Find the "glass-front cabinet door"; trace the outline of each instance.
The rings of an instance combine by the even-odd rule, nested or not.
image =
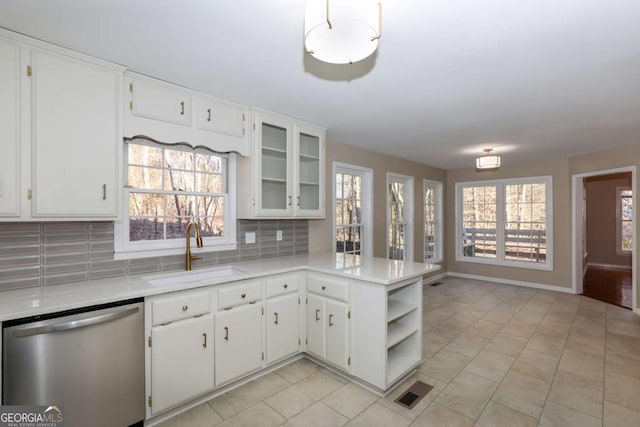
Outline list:
[[[264,216],[275,217],[292,215],[293,198],[291,181],[292,173],[290,165],[290,159],[292,144],[292,130],[290,124],[278,118],[265,115],[256,115],[255,125],[256,139],[256,158],[261,160],[258,163],[256,202],[256,216]]]
[[[296,179],[295,178],[296,191],[295,196],[294,215],[304,217],[324,217],[324,175],[325,153],[325,134],[323,129],[318,129],[308,126],[294,125],[295,138],[295,150],[294,154]]]

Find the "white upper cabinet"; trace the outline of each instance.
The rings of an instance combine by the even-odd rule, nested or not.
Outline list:
[[[144,135],[158,141],[167,143],[186,142],[193,146],[203,146],[219,152],[236,152],[244,156],[250,155],[249,134],[246,123],[249,111],[245,106],[217,98],[179,86],[131,72],[125,72],[126,101],[124,117],[124,137]]]
[[[18,44],[8,40],[0,39],[0,95],[0,145],[0,198],[0,217],[18,217],[20,212],[19,195],[20,170],[19,166],[20,144],[19,136],[20,82],[20,48]]]
[[[252,114],[252,155],[250,159],[240,159],[238,167],[238,214],[240,218],[313,218],[324,217],[324,175],[325,153],[325,129],[285,116],[260,110],[255,108]]]
[[[124,67],[83,55],[4,30],[0,29],[0,149],[0,215],[3,221],[52,220],[113,220],[118,218],[120,202],[120,147],[122,142],[120,109]]]
[[[137,82],[135,86],[135,90],[131,89],[132,106],[131,109],[133,115],[189,126],[191,125],[191,96],[184,92],[170,89],[162,86],[149,84],[144,82]]]
[[[294,200],[294,215],[298,217],[324,217],[324,194],[325,130],[307,125],[295,124],[294,129],[294,155],[295,165],[294,170],[296,174]]]
[[[208,99],[199,98],[198,101],[198,127],[203,130],[215,132],[237,137],[243,138],[245,134],[245,129],[246,111],[242,108],[228,104],[225,104]]]
[[[118,217],[119,183],[118,165],[121,140],[118,110],[122,73],[97,64],[34,48],[31,55],[31,99],[33,167],[32,175],[33,195],[32,215],[36,217],[65,217],[114,218]]]

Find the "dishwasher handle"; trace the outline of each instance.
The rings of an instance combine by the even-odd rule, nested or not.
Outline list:
[[[13,335],[17,338],[50,333],[80,328],[107,322],[127,317],[136,313],[139,311],[139,307],[133,307],[123,310],[104,314],[87,318],[77,320],[73,320],[55,324],[42,326],[38,326],[22,329],[14,330]]]

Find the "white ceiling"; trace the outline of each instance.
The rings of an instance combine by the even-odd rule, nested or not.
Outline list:
[[[359,64],[339,66],[324,64],[303,54],[303,17],[306,0],[0,0],[0,26],[127,66],[133,70],[245,104],[255,105],[327,126],[329,139],[443,168],[469,167],[484,147],[491,146],[503,154],[503,163],[581,154],[615,146],[640,143],[640,0],[383,0],[383,34],[377,54]]]

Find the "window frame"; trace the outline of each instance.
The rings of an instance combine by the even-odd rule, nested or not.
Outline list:
[[[626,250],[622,249],[622,223],[625,222],[622,218],[622,192],[627,191],[632,191],[631,186],[617,186],[616,189],[616,255],[628,256],[632,254],[632,250]],[[632,218],[626,222],[631,222],[633,231],[633,212],[632,210]],[[632,208],[633,210],[633,192],[631,196],[632,202]],[[631,237],[633,240],[633,232]],[[633,247],[633,241],[632,244]]]
[[[114,259],[132,259],[183,254],[186,249],[186,238],[167,239],[152,241],[129,241],[129,196],[131,192],[147,192],[156,193],[156,191],[142,190],[128,187],[128,142],[124,142],[123,146],[122,167],[123,180],[122,203],[122,213],[121,220],[114,223]],[[211,151],[212,154],[223,157],[226,161],[222,168],[223,188],[226,184],[226,192],[220,194],[224,199],[224,211],[223,215],[224,227],[224,236],[220,237],[214,236],[203,237],[203,247],[199,248],[194,244],[190,245],[192,253],[204,253],[237,249],[236,232],[237,217],[236,212],[236,179],[237,161],[235,153],[218,153]],[[173,144],[162,144],[148,139],[147,144],[151,146],[171,149]],[[190,191],[184,194],[189,195]]]
[[[512,178],[480,181],[455,182],[455,233],[456,261],[510,267],[549,271],[553,271],[553,176],[539,176],[535,177]],[[522,261],[506,260],[504,255],[505,239],[505,198],[507,185],[535,184],[546,183],[545,199],[546,219],[546,261],[542,263],[537,263]],[[496,258],[468,257],[463,256],[462,221],[462,196],[464,187],[496,186]]]
[[[423,259],[425,263],[440,263],[444,261],[443,252],[443,210],[442,206],[443,202],[443,182],[426,179],[423,179],[423,242],[426,242],[426,228],[427,224],[426,217],[426,191],[428,187],[433,188],[435,196],[434,208],[435,214],[435,230],[434,234],[435,238],[435,242],[434,247],[436,256],[432,258],[427,258],[427,252],[426,244],[423,243]]]
[[[339,173],[357,175],[361,177],[362,183],[362,193],[361,206],[362,210],[361,217],[361,223],[364,227],[361,236],[361,256],[373,256],[373,223],[372,219],[373,195],[372,187],[373,179],[373,169],[334,161],[332,169],[332,222],[333,226],[332,243],[332,252],[336,255],[336,236],[337,232],[336,215],[336,174]]]
[[[389,229],[391,225],[390,218],[391,211],[389,203],[389,184],[393,181],[403,182],[405,186],[405,195],[404,218],[408,220],[404,223],[406,227],[405,236],[405,246],[403,249],[403,256],[402,261],[414,261],[414,240],[413,236],[414,224],[414,177],[390,172],[387,172],[386,180],[385,201],[386,208],[385,249],[385,258],[390,260],[389,253],[390,242],[389,235]]]

